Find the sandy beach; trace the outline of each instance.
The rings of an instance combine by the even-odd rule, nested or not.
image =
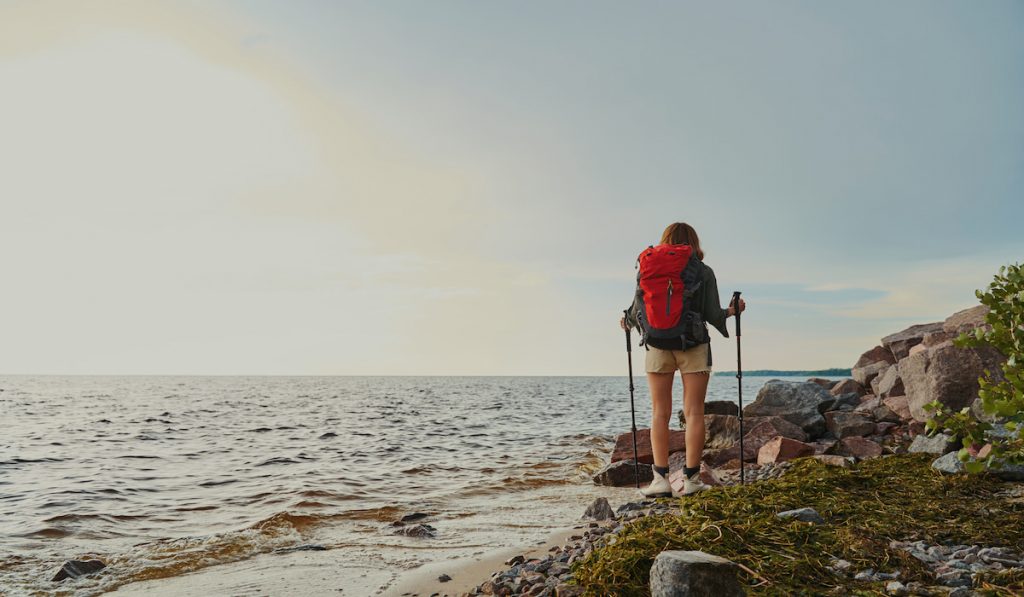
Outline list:
[[[506,559],[522,554],[526,559],[545,556],[553,546],[560,545],[586,525],[581,525],[555,530],[543,541],[533,545],[508,547],[487,551],[478,556],[455,559],[426,564],[418,568],[398,573],[369,566],[354,566],[338,561],[338,555],[330,550],[281,554],[268,554],[240,562],[209,567],[193,573],[175,577],[138,582],[121,587],[115,594],[163,597],[186,595],[226,596],[231,595],[378,595],[385,597],[440,594],[445,595],[461,595],[489,579],[492,573],[503,569]],[[443,583],[437,580],[444,573],[452,579]]]

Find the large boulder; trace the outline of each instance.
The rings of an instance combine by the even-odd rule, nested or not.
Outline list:
[[[916,345],[922,342],[926,334],[936,332],[941,332],[943,329],[944,322],[935,322],[931,323],[914,325],[900,332],[882,338],[882,345],[891,351],[897,362],[901,359],[907,357],[911,348]]]
[[[736,402],[727,400],[715,400],[713,401],[706,401],[704,405],[704,414],[709,415],[714,414],[739,416],[739,410]],[[686,423],[681,410],[680,413],[680,419],[681,423]]]
[[[884,399],[890,396],[896,396],[905,395],[905,390],[902,380],[899,375],[899,371],[898,366],[893,366],[888,369],[876,379],[877,385],[873,384],[874,394]]]
[[[841,380],[831,380],[823,378],[813,377],[812,378],[808,378],[807,382],[815,383],[823,387],[827,390],[829,390],[839,383]]]
[[[609,462],[616,462],[634,458],[633,446],[633,435],[631,431],[618,435]],[[637,460],[641,463],[654,464],[649,428],[637,429],[636,438]],[[685,432],[680,430],[673,430],[669,429],[669,445],[668,450],[670,454],[677,451],[685,451]]]
[[[842,380],[830,389],[830,393],[834,396],[839,396],[850,393],[856,393],[859,395],[863,395],[868,393],[864,386],[852,379],[848,378],[843,380]]]
[[[970,406],[978,396],[978,379],[986,368],[997,375],[1001,373],[1000,366],[1004,358],[998,351],[988,347],[960,348],[947,341],[911,355],[899,362],[899,374],[903,381],[911,415],[916,421],[925,421],[931,416],[922,409],[925,404],[935,400],[954,411]]]
[[[796,458],[806,456],[811,456],[815,454],[814,446],[792,439],[779,436],[770,440],[761,447],[758,453],[757,462],[760,465],[770,463],[784,462]]]
[[[736,415],[704,415],[705,431],[705,449],[727,448],[735,444],[739,438],[739,420]]]
[[[810,438],[818,437],[825,432],[825,421],[818,408],[821,403],[832,398],[828,391],[815,383],[770,380],[760,390],[755,401],[744,408],[744,417],[765,416],[778,416],[802,428]]]
[[[899,417],[901,421],[906,421],[912,418],[909,407],[908,398],[904,395],[899,396],[891,396],[884,399],[883,404]]]
[[[866,415],[861,413],[838,411],[825,412],[826,425],[828,430],[838,439],[854,436],[864,436],[872,434],[875,429],[875,421]]]
[[[803,442],[809,438],[801,427],[781,417],[773,416],[758,418],[758,423],[750,427],[749,431],[745,430],[744,441],[744,450],[753,449],[755,455],[765,443],[774,438],[780,436]]]
[[[639,473],[639,484],[649,484],[653,479],[653,472],[649,464],[641,464],[635,468],[632,460],[622,460],[610,463],[595,473],[592,477],[594,484],[619,487],[634,486],[637,482],[636,474]]]
[[[841,439],[834,448],[834,453],[839,455],[852,457],[861,460],[880,457],[883,451],[881,445],[863,437],[852,436]]]
[[[735,563],[723,558],[699,551],[666,550],[657,555],[650,570],[650,592],[653,597],[742,597],[745,593],[739,578],[739,567]]]
[[[984,305],[977,305],[977,306],[966,309],[953,314],[944,321],[942,329],[945,333],[956,336],[965,331],[969,332],[978,327],[988,326],[985,320],[990,308]]]
[[[897,362],[891,351],[887,348],[883,346],[877,346],[862,354],[851,370],[851,377],[862,386],[866,388],[870,387],[871,381],[880,373],[890,366]]]

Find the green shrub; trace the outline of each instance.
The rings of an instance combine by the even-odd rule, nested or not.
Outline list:
[[[1019,264],[1001,267],[986,292],[976,291],[976,297],[991,310],[986,316],[987,325],[961,334],[953,343],[960,347],[990,346],[1007,357],[1001,368],[1001,377],[986,369],[979,379],[979,396],[983,412],[995,418],[996,424],[978,420],[967,407],[954,414],[936,401],[924,406],[927,410],[936,412],[927,425],[930,432],[944,430],[963,440],[964,448],[957,454],[969,472],[980,472],[988,468],[999,468],[1003,463],[1024,464],[1024,439],[1020,430],[1024,423],[1024,268]]]

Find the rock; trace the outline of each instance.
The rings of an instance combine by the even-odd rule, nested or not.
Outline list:
[[[898,366],[894,366],[887,369],[878,379],[877,389],[874,393],[883,399],[890,396],[899,396],[905,394],[903,383],[899,375]]]
[[[869,389],[873,380],[881,373],[892,365],[885,362],[876,362],[868,365],[864,367],[852,369],[851,373],[855,381]]]
[[[923,434],[915,436],[908,449],[909,453],[929,453],[939,455],[945,454],[958,448],[952,441],[951,435],[943,434],[938,434],[932,437]]]
[[[770,380],[760,390],[755,401],[744,408],[744,417],[753,416],[778,416],[802,428],[809,438],[820,436],[825,430],[825,420],[818,411],[818,405],[832,397],[823,387],[813,383]]]
[[[884,368],[880,369],[875,377],[871,380],[870,385],[871,393],[877,396],[879,393],[879,384],[889,370],[896,366],[894,365],[888,365]]]
[[[916,421],[927,421],[930,415],[924,411],[923,406],[931,401],[936,400],[955,412],[970,405],[978,396],[978,378],[986,368],[1001,377],[1000,365],[1005,359],[996,351],[988,347],[958,348],[950,342],[945,342],[902,359],[899,364],[899,374],[903,381],[911,414]]]
[[[909,594],[905,585],[898,581],[891,581],[886,584],[886,592],[888,595],[899,596],[904,596]]]
[[[94,573],[106,567],[105,563],[99,560],[67,560],[61,568],[51,580],[53,582],[58,582],[68,578],[74,579]]]
[[[889,433],[891,429],[898,427],[897,423],[892,422],[882,421],[875,424],[875,428],[872,434],[873,435],[883,436]]]
[[[881,423],[888,423],[897,424],[903,421],[901,417],[883,403],[870,411],[871,417],[875,420]]]
[[[763,445],[759,450],[757,460],[758,464],[782,462],[804,456],[810,456],[814,454],[814,447],[802,442],[781,436],[777,436]]]
[[[855,412],[864,413],[869,413],[882,404],[881,399],[875,395],[871,394],[860,397],[860,403],[854,409]]]
[[[901,421],[907,421],[912,418],[907,397],[903,395],[901,396],[891,396],[883,399],[882,403],[900,418]]]
[[[428,517],[428,514],[420,512],[416,512],[408,514],[402,516],[399,520],[404,523],[412,522],[418,520]]]
[[[610,460],[611,463],[633,459],[633,436],[632,431],[618,435]],[[636,436],[637,458],[640,463],[654,464],[649,428],[637,429]],[[669,445],[668,450],[670,454],[677,451],[685,451],[685,432],[680,430],[673,430],[669,429]]]
[[[929,333],[939,332],[943,331],[944,322],[936,322],[932,323],[914,325],[900,332],[882,338],[882,345],[891,351],[897,362],[901,359],[908,356],[910,348],[922,342],[925,335]]]
[[[877,443],[862,437],[847,437],[842,439],[836,444],[835,453],[842,456],[849,456],[861,460],[880,457],[882,453],[882,447]]]
[[[879,345],[867,351],[860,356],[852,368],[861,368],[874,363],[883,362],[893,364],[897,362],[891,351],[883,346]]]
[[[739,411],[738,406],[735,402],[724,400],[717,400],[715,401],[706,401],[704,405],[704,414],[709,416],[713,414],[739,416]],[[681,420],[685,420],[682,417],[682,413],[680,413]]]
[[[847,457],[831,454],[819,454],[812,457],[829,466],[837,466],[843,468],[848,468],[853,464],[853,457]]]
[[[595,473],[592,478],[595,484],[619,487],[632,486],[636,485],[635,468],[639,475],[639,484],[646,484],[653,480],[653,472],[650,464],[641,464],[636,468],[632,460],[624,460],[610,463]]]
[[[821,386],[827,390],[832,390],[830,389],[840,382],[837,380],[830,380],[822,378],[818,378],[809,378],[807,381]]]
[[[817,524],[822,524],[826,521],[818,514],[816,510],[810,507],[805,507],[797,509],[780,512],[776,514],[776,517],[780,519],[785,519],[794,518],[803,522],[807,522]]]
[[[854,436],[864,436],[872,434],[875,429],[875,423],[872,419],[865,415],[853,412],[831,411],[825,413],[826,425],[828,430],[838,439]]]
[[[827,411],[842,410],[846,411],[851,410],[860,405],[860,399],[863,394],[855,392],[848,392],[827,400],[819,404],[818,409],[823,416]]]
[[[712,450],[707,450],[703,453],[701,462],[710,467],[718,469],[739,468],[739,463],[740,447],[738,444],[728,448]],[[744,456],[743,460],[748,462],[756,460],[757,456],[757,450],[753,446],[749,445],[745,441],[743,446],[744,450]]]
[[[990,472],[999,478],[1004,481],[1020,482],[1024,482],[1024,465],[1016,465],[1005,463],[1000,467],[990,469]]]
[[[969,332],[979,327],[987,327],[986,317],[989,312],[989,307],[982,305],[978,305],[955,313],[946,319],[941,329],[946,333],[954,337],[963,332]]]
[[[869,387],[874,378],[885,369],[897,362],[891,351],[881,345],[876,347],[862,354],[854,366],[851,370],[851,377],[862,386]]]
[[[745,595],[738,576],[739,568],[736,564],[724,558],[698,551],[665,550],[661,552],[655,559],[650,571],[650,589],[652,597],[733,597]]]
[[[830,454],[835,445],[838,443],[838,440],[830,438],[821,438],[816,440],[811,444],[814,449],[814,453],[817,455],[829,453]]]
[[[712,414],[704,416],[705,430],[705,449],[727,448],[735,444],[739,438],[739,420],[737,416]]]
[[[606,520],[613,519],[615,515],[606,497],[599,497],[591,504],[587,508],[583,516],[585,518],[590,518],[596,520]]]
[[[395,531],[394,534],[415,537],[422,537],[431,538],[436,535],[436,529],[428,524],[419,524],[411,526],[402,527]]]
[[[801,427],[781,417],[774,416],[761,418],[759,423],[749,428],[744,435],[744,451],[752,450],[755,458],[757,453],[764,444],[775,437],[780,436],[800,441],[807,441],[807,435]]]
[[[947,474],[954,474],[964,472],[964,468],[963,464],[959,459],[956,452],[949,452],[933,461],[931,467],[940,472]]]
[[[842,380],[830,389],[830,393],[834,396],[840,396],[844,394],[853,393],[860,395],[866,394],[867,392],[863,385],[850,378]]]
[[[443,583],[452,580],[452,579],[453,578],[446,574],[443,574],[438,577],[438,581]]]

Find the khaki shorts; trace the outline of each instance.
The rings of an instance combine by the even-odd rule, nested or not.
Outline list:
[[[712,369],[708,364],[708,358],[709,344],[705,343],[692,347],[687,350],[667,350],[649,346],[646,353],[645,364],[646,373],[674,373],[677,369],[682,374],[705,372],[710,373]]]

